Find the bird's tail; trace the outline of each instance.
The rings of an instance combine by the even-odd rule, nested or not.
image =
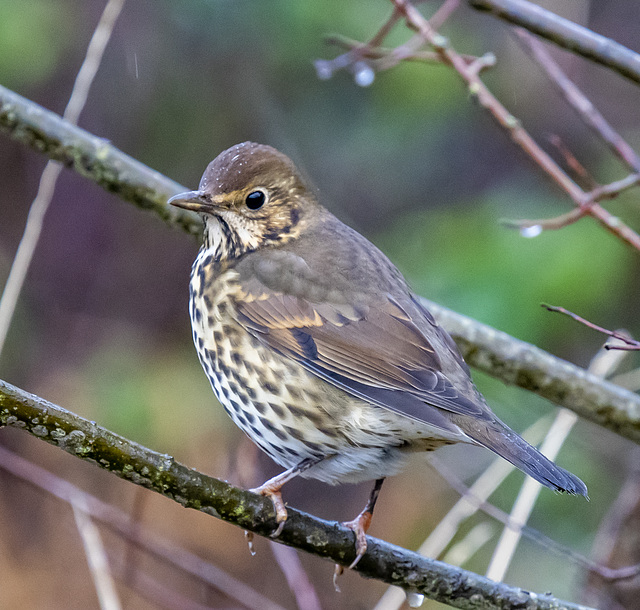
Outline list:
[[[465,422],[460,421],[459,425],[470,438],[491,450],[542,484],[554,490],[587,497],[587,488],[583,481],[571,473],[555,464],[527,442],[515,432],[499,420],[489,421],[476,420],[472,422],[465,418]]]

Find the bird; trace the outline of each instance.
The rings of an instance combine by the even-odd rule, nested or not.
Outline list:
[[[313,478],[329,484],[375,482],[366,506],[356,518],[344,524],[355,532],[355,566],[367,550],[366,534],[384,478],[399,473],[412,453],[431,451],[446,445],[461,443],[485,446],[549,489],[585,496],[588,489],[578,477],[553,463],[496,417],[471,379],[470,371],[452,338],[435,320],[391,261],[365,237],[339,220],[320,203],[318,193],[287,156],[270,146],[246,141],[223,151],[207,166],[197,190],[180,193],[168,200],[171,205],[199,213],[204,223],[203,242],[191,270],[189,307],[194,345],[216,397],[236,425],[286,471],[252,490],[271,499],[278,524],[272,536],[279,536],[288,517],[280,488],[293,477]]]

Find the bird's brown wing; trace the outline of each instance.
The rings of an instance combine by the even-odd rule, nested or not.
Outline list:
[[[451,422],[431,406],[461,415],[486,416],[486,408],[461,394],[442,371],[440,359],[426,335],[398,301],[390,296],[367,300],[366,305],[354,305],[340,301],[315,303],[300,296],[275,291],[253,276],[242,282],[242,293],[236,304],[241,323],[255,336],[281,354],[293,359],[318,376],[354,395],[417,420],[451,430]]]

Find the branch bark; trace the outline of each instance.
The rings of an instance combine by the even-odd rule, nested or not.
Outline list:
[[[187,507],[196,509],[263,536],[269,536],[277,527],[271,503],[268,499],[237,488],[179,464],[169,455],[157,453],[10,384],[0,381],[0,426],[12,426],[23,430],[82,459],[88,460],[122,478],[152,490]],[[496,583],[478,575],[425,557],[377,539],[368,537],[368,550],[355,569],[362,575],[420,593],[431,599],[467,610],[522,610],[589,610],[583,606],[559,600],[549,595],[539,595],[500,583]],[[342,565],[349,565],[355,557],[354,533],[340,524],[319,519],[289,507],[287,521],[278,542],[297,548]]]
[[[64,120],[60,116],[5,88],[0,85],[0,129],[16,140],[92,180],[106,190],[139,207],[152,211],[169,224],[182,228],[188,232],[199,236],[203,228],[196,214],[167,205],[168,198],[186,189],[182,186],[119,150],[107,140],[96,136]]]
[[[640,55],[612,40],[555,14],[531,2],[524,0],[468,0],[469,5],[478,10],[490,13],[501,19],[524,28],[564,48],[588,59],[612,69],[635,83],[640,85]]]
[[[584,370],[497,330],[425,300],[427,306],[456,340],[469,364],[508,384],[517,385],[574,411],[582,416],[640,444],[640,396],[589,374]],[[202,224],[195,214],[174,209],[165,202],[169,196],[187,189],[120,151],[108,142],[66,122],[54,113],[0,86],[0,130],[26,145],[69,167],[133,204],[153,212],[170,225],[179,227],[191,233],[200,234]]]
[[[510,385],[516,385],[571,410],[582,417],[600,425],[640,444],[640,396],[590,373],[584,369],[556,357],[535,346],[425,299],[420,299],[454,338],[468,364]]]

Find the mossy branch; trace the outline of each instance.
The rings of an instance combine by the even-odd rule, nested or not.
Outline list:
[[[591,375],[582,369],[499,331],[425,300],[426,304],[455,338],[469,364],[508,384],[516,385],[540,395],[640,444],[640,396]],[[22,143],[71,168],[127,201],[155,213],[170,225],[180,227],[189,232],[199,234],[202,225],[196,215],[167,205],[168,196],[187,189],[125,154],[106,141],[68,123],[54,113],[0,86],[0,129]]]
[[[230,485],[179,464],[169,455],[157,453],[27,392],[0,380],[0,426],[10,426],[21,429],[82,459],[88,460],[122,478],[152,490],[187,507],[196,509],[263,536],[269,536],[277,526],[270,500]],[[471,572],[433,560],[369,536],[367,552],[355,569],[362,575],[424,594],[428,598],[468,610],[513,610],[525,608],[529,610],[584,610],[584,606],[560,601],[549,595],[540,595],[489,580]],[[355,557],[354,533],[338,523],[325,521],[288,507],[289,516],[278,542],[297,548],[342,565],[349,565]]]
[[[168,198],[186,189],[177,183],[119,150],[107,140],[96,136],[68,122],[58,115],[0,85],[0,129],[16,140],[92,180],[106,190],[141,208],[153,211],[170,225],[177,226],[195,235],[201,235],[202,225],[197,215],[166,204]]]
[[[468,364],[507,384],[521,387],[568,409],[585,418],[640,444],[640,396],[615,384],[606,381],[582,368],[556,357],[533,345],[517,339],[503,332],[425,299],[420,299],[454,338]]]

